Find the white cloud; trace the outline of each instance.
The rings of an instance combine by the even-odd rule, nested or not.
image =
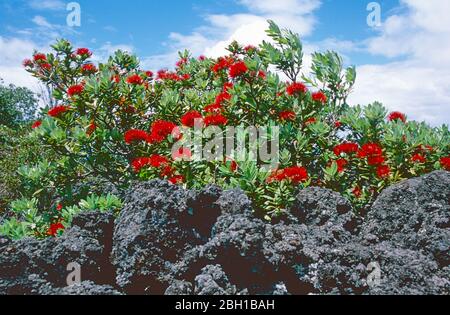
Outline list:
[[[30,57],[38,46],[37,44],[29,40],[23,40],[15,38],[8,39],[0,36],[0,77],[4,79],[5,83],[9,84],[10,83],[20,86],[25,86],[30,88],[35,91],[38,91],[38,82],[28,73],[22,68],[22,61],[26,58]]]
[[[248,12],[228,15],[220,14],[213,14],[205,16],[205,25],[199,28],[190,34],[172,33],[169,38],[168,53],[155,56],[151,56],[144,59],[144,65],[149,67],[156,66],[171,67],[177,58],[177,50],[189,49],[193,54],[198,55],[202,54],[213,57],[217,57],[227,53],[226,48],[234,39],[243,44],[248,44],[257,45],[263,40],[268,38],[265,32],[268,26],[267,21],[269,19],[275,20],[281,27],[286,27],[304,36],[310,35],[314,27],[316,21],[313,15],[314,11],[319,8],[321,4],[321,0],[261,0],[257,1],[245,0],[240,0],[237,2],[243,6],[243,10]]]
[[[53,27],[44,17],[40,16],[35,16],[32,20],[37,26],[47,28],[51,28]]]
[[[28,3],[33,9],[40,10],[63,10],[67,7],[66,6],[64,2],[59,0],[32,0]]]
[[[358,68],[358,77],[354,94],[350,97],[350,102],[366,104],[374,100],[381,101],[392,110],[399,109],[409,114],[413,118],[419,120],[425,120],[435,125],[445,123],[450,125],[450,21],[446,16],[450,10],[450,2],[446,0],[402,0],[402,4],[406,6],[406,13],[393,15],[386,20],[378,36],[371,38],[367,40],[367,50],[374,55],[401,58],[401,61],[394,62],[382,65],[365,65]]]

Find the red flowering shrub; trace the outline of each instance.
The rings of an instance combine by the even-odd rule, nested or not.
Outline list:
[[[217,59],[193,57],[187,52],[181,54],[174,70],[157,70],[157,74],[140,68],[136,57],[120,51],[103,64],[94,65],[88,60],[92,53],[87,49],[75,49],[65,40],[53,46],[56,52],[45,55],[35,53],[32,60],[24,62],[26,69],[45,84],[51,85],[58,104],[41,123],[35,125],[32,134],[44,145],[56,151],[55,160],[41,166],[42,170],[35,174],[32,167],[27,169],[35,191],[30,194],[30,198],[36,197],[36,212],[55,215],[55,203],[71,204],[73,183],[93,174],[109,181],[124,189],[134,180],[163,179],[192,189],[214,183],[226,189],[240,187],[252,198],[257,211],[268,219],[289,209],[297,189],[313,185],[330,188],[348,197],[358,208],[369,204],[385,187],[401,180],[440,169],[450,170],[449,127],[432,128],[423,123],[407,120],[402,113],[390,113],[378,102],[367,106],[349,106],[346,102],[355,82],[356,75],[354,67],[344,69],[342,58],[333,52],[313,54],[312,77],[301,76],[303,51],[298,35],[280,29],[271,21],[268,33],[274,43],[265,42],[258,47],[243,47],[236,43],[230,44],[229,55]],[[239,156],[236,149],[209,161],[198,157],[195,147],[188,144],[191,134],[206,133],[208,126],[219,131],[220,141],[230,138],[223,129],[231,126],[258,127],[267,126],[268,134],[250,143],[257,151],[272,141],[275,134],[279,137],[279,161],[270,167],[263,157]],[[57,221],[46,221],[42,234],[48,229],[53,233],[57,226],[49,226]],[[235,132],[235,139],[251,140],[250,134]],[[51,176],[56,172],[61,179],[55,189]],[[40,64],[50,64],[51,71],[42,72]],[[279,72],[289,81],[282,82]],[[39,187],[48,183],[46,190]],[[278,69],[275,74],[269,68]]]

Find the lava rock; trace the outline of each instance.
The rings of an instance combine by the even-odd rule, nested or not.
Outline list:
[[[385,241],[390,241],[402,247],[431,254],[442,268],[450,264],[450,172],[442,171],[437,171],[421,177],[407,180],[384,190],[374,203],[362,228],[362,234],[366,243],[379,243]]]
[[[182,224],[182,219],[188,211],[187,202],[189,195],[187,191],[166,181],[156,180],[150,182],[140,183],[130,189],[125,205],[116,221],[113,242],[112,261],[117,269],[117,284],[128,293],[135,294],[163,294],[169,286],[163,278],[165,271],[171,263],[176,262],[185,251],[198,244],[201,239],[198,233]]]

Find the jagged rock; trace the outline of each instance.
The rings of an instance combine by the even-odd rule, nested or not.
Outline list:
[[[386,189],[380,195],[369,212],[362,232],[365,241],[369,243],[378,243],[387,240],[399,246],[432,254],[441,267],[449,266],[450,260],[450,173],[445,171],[437,171],[419,178],[410,179]]]
[[[165,295],[192,295],[193,293],[193,287],[192,283],[186,281],[174,280],[170,286],[166,289]]]
[[[163,294],[169,285],[163,279],[165,271],[171,263],[176,262],[183,254],[187,250],[200,243],[201,237],[197,231],[192,227],[187,226],[188,224],[184,218],[195,213],[190,213],[186,200],[191,197],[188,192],[165,181],[157,180],[138,184],[131,188],[122,211],[116,222],[113,243],[112,260],[117,269],[117,284],[127,292],[136,293]]]
[[[79,284],[76,284],[62,288],[49,288],[41,289],[39,293],[41,295],[47,295],[80,296],[94,296],[117,295],[122,295],[120,292],[116,291],[113,287],[104,285],[97,285],[90,281],[86,281]]]
[[[298,218],[300,223],[310,226],[328,226],[333,225],[343,227],[348,231],[353,232],[356,228],[358,223],[351,204],[348,200],[337,193],[330,190],[317,187],[310,187],[300,191],[291,210],[292,214]]]
[[[109,255],[111,248],[111,242],[113,226],[113,218],[112,214],[84,213],[74,219],[73,226],[64,233],[61,237],[48,239],[41,241],[34,239],[25,239],[13,242],[2,239],[0,245],[0,293],[15,291],[20,285],[27,294],[34,294],[36,281],[28,281],[31,275],[38,274],[42,280],[55,287],[66,287],[67,277],[72,270],[67,270],[69,264],[76,263],[80,266],[80,272],[82,280],[91,280],[99,284],[113,284],[114,271],[109,262]]]
[[[249,198],[240,190],[224,191],[213,185],[199,191],[188,191],[163,181],[155,181],[137,184],[129,191],[125,206],[115,224],[113,238],[112,215],[88,213],[74,219],[74,226],[66,231],[62,237],[43,241],[27,240],[16,242],[0,238],[0,294],[118,294],[114,286],[122,293],[223,295],[250,294],[450,294],[450,273],[449,260],[450,172],[436,172],[420,178],[408,180],[385,190],[378,198],[362,224],[345,198],[329,190],[318,188],[308,188],[298,193],[291,212],[276,222],[269,223],[254,216]],[[71,287],[65,287],[67,262],[81,263],[82,285]],[[108,262],[110,251],[113,265]]]
[[[202,269],[202,273],[195,278],[195,295],[236,295],[238,292],[236,286],[230,284],[229,280],[227,276],[220,265],[208,265]]]

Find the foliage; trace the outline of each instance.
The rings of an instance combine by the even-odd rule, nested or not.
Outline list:
[[[48,117],[34,125],[32,137],[55,154],[33,165],[20,167],[19,172],[23,180],[23,200],[12,204],[12,208],[19,208],[22,219],[9,220],[2,230],[15,226],[12,236],[21,235],[24,221],[28,232],[43,236],[50,227],[53,236],[58,227],[52,227],[55,209],[60,202],[65,205],[66,216],[59,216],[57,223],[69,225],[71,216],[85,206],[91,209],[106,209],[119,200],[86,200],[79,205],[81,196],[73,193],[75,185],[90,177],[103,178],[121,188],[127,188],[132,181],[159,178],[190,188],[199,188],[215,182],[225,188],[241,187],[253,199],[258,214],[269,220],[288,210],[297,190],[312,185],[330,188],[348,197],[361,210],[385,187],[401,180],[439,169],[449,169],[448,157],[450,149],[448,127],[432,128],[425,124],[407,120],[402,113],[389,113],[380,103],[351,107],[346,102],[356,80],[355,67],[345,68],[341,57],[333,52],[313,54],[312,74],[302,74],[303,50],[298,36],[269,22],[270,42],[264,42],[258,47],[243,47],[234,41],[229,47],[229,55],[216,59],[202,57],[194,58],[186,51],[182,53],[174,71],[162,70],[156,74],[141,69],[137,58],[121,51],[116,52],[106,63],[95,65],[89,61],[91,54],[87,48],[75,49],[64,39],[52,46],[54,52],[47,55],[37,53],[24,63],[29,72],[51,88],[58,105],[48,110]],[[236,138],[245,140],[257,150],[270,143],[279,126],[280,162],[275,169],[267,169],[267,161],[249,156],[239,160],[234,151],[214,161],[191,159],[195,147],[185,147],[187,135],[198,132],[204,136],[208,129],[192,129],[197,123],[206,127],[243,126],[268,126],[268,135],[252,142],[248,133],[238,134]],[[222,140],[230,138],[224,131],[217,131]],[[179,151],[173,152],[173,146],[184,144]]]
[[[23,87],[17,87],[13,85],[5,86],[0,78],[0,126],[4,126],[12,128],[18,127],[20,125],[31,121],[35,119],[38,105],[34,93],[28,89]]]

